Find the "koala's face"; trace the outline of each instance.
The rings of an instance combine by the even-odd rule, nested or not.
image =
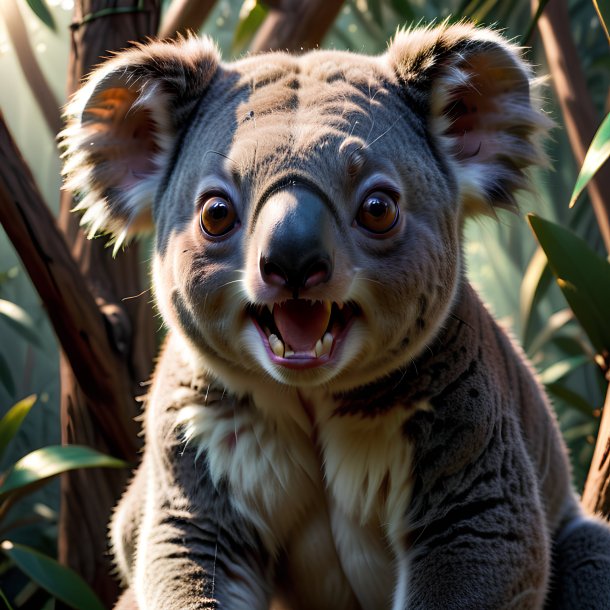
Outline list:
[[[100,123],[112,134],[98,137],[108,161],[90,168],[86,181],[98,199],[84,199],[85,223],[106,227],[120,236],[139,228],[146,188],[154,195],[152,214],[157,231],[154,276],[156,298],[166,321],[207,357],[213,368],[270,377],[290,386],[321,385],[343,390],[380,377],[413,360],[432,338],[448,313],[460,274],[460,228],[465,213],[483,206],[512,204],[512,190],[521,185],[522,169],[537,157],[531,137],[545,122],[530,106],[527,76],[511,48],[494,36],[461,26],[403,34],[383,57],[370,58],[339,52],[316,52],[297,58],[283,54],[263,55],[222,67],[209,44],[190,40],[182,46],[158,45],[156,73],[162,72],[161,85],[142,66],[147,58],[139,58],[135,76],[153,84],[141,87],[126,108],[108,103],[107,92],[128,79],[120,70],[107,69],[79,104],[81,125],[66,130],[70,154],[100,134]],[[85,183],[82,161],[67,170],[76,187]],[[146,143],[147,157],[130,152],[134,141]],[[100,108],[115,110],[105,122],[100,119]],[[119,172],[111,180],[107,166]]]
[[[170,176],[154,208],[158,246],[155,261],[155,291],[164,315],[205,352],[234,365],[294,386],[336,380],[349,385],[391,370],[417,352],[450,303],[459,268],[457,192],[453,176],[438,162],[426,134],[426,124],[400,98],[395,76],[378,61],[332,53],[319,53],[299,59],[282,56],[241,61],[231,73],[219,72],[187,129]]]

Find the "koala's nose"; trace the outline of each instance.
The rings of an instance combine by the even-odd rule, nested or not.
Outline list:
[[[257,221],[262,237],[260,261],[260,274],[265,283],[289,289],[295,297],[300,290],[311,288],[327,281],[331,278],[333,270],[333,238],[332,225],[333,219],[326,203],[315,193],[304,187],[294,187],[274,193],[266,203]]]

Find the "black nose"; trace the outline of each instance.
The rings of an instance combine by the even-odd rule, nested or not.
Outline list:
[[[315,193],[304,187],[293,187],[276,193],[265,203],[263,210],[257,221],[263,237],[260,260],[260,273],[265,283],[288,288],[295,298],[301,290],[310,288],[330,280],[333,270],[332,217],[326,203]]]
[[[261,275],[266,283],[289,287],[293,292],[302,288],[309,288],[328,281],[332,274],[332,262],[326,252],[313,253],[305,259],[299,259],[286,256],[286,252],[270,254],[269,258],[263,256],[260,261]]]

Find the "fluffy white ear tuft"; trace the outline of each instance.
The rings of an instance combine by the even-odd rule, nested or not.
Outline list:
[[[111,234],[117,250],[124,241],[151,228],[151,205],[176,137],[203,94],[219,65],[220,57],[215,45],[208,38],[200,39],[193,36],[173,42],[154,42],[121,52],[92,72],[85,85],[76,93],[66,109],[67,126],[59,136],[63,148],[65,187],[75,192],[79,202],[75,209],[83,212],[81,224],[87,227],[89,238],[100,232]]]
[[[554,123],[541,112],[533,95],[534,83],[529,67],[521,57],[519,49],[492,31],[461,23],[398,33],[388,51],[388,58],[404,88],[405,95],[414,106],[428,117],[428,130],[454,169],[459,185],[465,214],[492,213],[495,208],[502,207],[516,211],[515,191],[530,186],[525,171],[527,167],[547,163],[540,141]]]

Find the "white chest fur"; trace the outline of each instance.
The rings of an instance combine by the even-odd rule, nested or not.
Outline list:
[[[200,450],[206,452],[213,480],[227,479],[237,506],[254,524],[269,549],[274,552],[284,551],[290,565],[287,571],[303,607],[351,608],[356,599],[362,608],[382,608],[405,607],[408,570],[404,540],[407,530],[406,514],[411,494],[410,478],[412,449],[402,434],[403,423],[412,414],[398,407],[375,417],[333,414],[335,406],[331,398],[321,393],[309,394],[305,401],[294,392],[271,393],[266,388],[255,395],[253,402],[231,405],[228,401],[210,402],[205,406],[193,405],[183,408],[180,415],[188,441],[197,443]],[[317,591],[312,591],[312,582],[316,583]],[[327,583],[323,590],[317,583]]]

